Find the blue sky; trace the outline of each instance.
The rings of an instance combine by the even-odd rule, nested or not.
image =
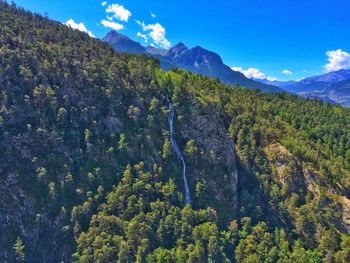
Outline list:
[[[269,77],[281,80],[296,79],[342,68],[350,68],[350,0],[218,0],[214,1],[184,0],[173,1],[165,0],[125,0],[107,1],[102,5],[103,1],[89,0],[80,1],[70,0],[51,1],[37,0],[14,0],[17,4],[25,8],[42,14],[47,13],[50,18],[66,23],[70,21],[70,26],[89,31],[96,37],[101,38],[109,32],[112,27],[145,45],[152,44],[166,47],[181,41],[189,47],[199,45],[220,54],[226,64],[239,70],[251,77]],[[148,39],[146,44],[142,37],[138,37],[137,34]]]

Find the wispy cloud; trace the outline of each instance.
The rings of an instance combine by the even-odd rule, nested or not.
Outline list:
[[[105,2],[104,0],[101,4],[101,6],[106,6],[107,4],[106,0]]]
[[[252,68],[244,69],[241,67],[231,67],[232,70],[235,71],[241,72],[243,74],[248,78],[259,79],[266,79],[270,81],[278,80],[277,79],[277,78],[273,76],[266,76],[265,73],[261,72],[260,70],[256,68]]]
[[[282,74],[287,75],[293,75],[293,74],[290,70],[286,69],[282,71]]]
[[[156,14],[155,14],[151,11],[150,10],[150,15],[152,18],[156,18]]]
[[[91,31],[89,31],[83,23],[77,23],[72,19],[70,19],[64,24],[74,29],[87,33],[89,36],[94,37],[94,36]]]
[[[146,35],[139,32],[138,31],[136,35],[138,35],[136,36],[141,38],[144,39],[144,40],[147,44],[148,40],[148,37]]]
[[[339,50],[327,51],[326,54],[328,58],[328,64],[325,65],[324,68],[326,72],[330,72],[339,70],[341,69],[350,67],[350,54],[342,50],[343,49],[337,49]]]
[[[119,20],[124,22],[128,22],[129,17],[131,17],[132,13],[123,6],[116,3],[117,4],[112,4],[107,7],[106,11],[107,13],[111,13],[113,17]]]
[[[106,20],[102,20],[101,23],[104,26],[108,28],[110,28],[114,30],[120,30],[124,28],[125,27],[121,24],[114,22]]]

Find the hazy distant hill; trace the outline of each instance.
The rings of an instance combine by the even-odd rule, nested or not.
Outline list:
[[[337,71],[336,71],[325,74],[315,76],[306,78],[299,81],[298,83],[303,84],[313,83],[318,82],[332,83],[332,84],[340,82],[344,80],[350,80],[350,70],[342,69]]]
[[[319,98],[327,102],[336,103],[346,106],[350,106],[350,91],[349,86],[350,74],[350,70],[342,69],[341,70],[332,72],[325,74],[306,78],[299,81],[279,81],[257,80],[263,83],[277,86],[289,92],[293,93],[309,98]]]
[[[324,82],[319,82],[312,84],[306,84],[305,86],[301,86],[301,91],[297,94],[310,98],[320,98],[325,101],[329,102],[336,103],[346,106],[350,106],[350,80],[344,80],[333,84],[329,84]]]
[[[295,84],[296,83],[298,82],[296,81],[292,81],[294,80],[288,81],[280,81],[276,80],[272,81],[265,79],[258,79],[254,78],[254,80],[255,80],[262,83],[270,85],[273,85],[280,88],[284,89]]]

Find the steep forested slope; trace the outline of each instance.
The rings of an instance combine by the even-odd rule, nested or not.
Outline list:
[[[267,94],[223,84],[217,81],[180,70],[165,72],[160,69],[158,61],[142,56],[119,54],[103,43],[41,16],[33,14],[0,2],[0,147],[0,262],[55,262],[219,262],[322,262],[349,262],[350,202],[350,120],[349,109],[322,103],[315,100],[305,100],[286,94]],[[183,186],[177,159],[172,150],[169,135],[167,99],[173,102],[175,109],[175,136],[185,158],[192,197],[192,207],[185,205]]]

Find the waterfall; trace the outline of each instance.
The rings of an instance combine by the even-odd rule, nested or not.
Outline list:
[[[176,155],[178,159],[180,165],[181,171],[181,177],[182,175],[183,182],[185,189],[185,202],[190,205],[191,205],[191,196],[186,175],[186,164],[184,158],[178,145],[175,139],[173,123],[174,115],[175,114],[173,105],[170,99],[168,97],[168,110],[169,108],[168,120],[170,131],[170,139],[172,146],[172,148]]]

